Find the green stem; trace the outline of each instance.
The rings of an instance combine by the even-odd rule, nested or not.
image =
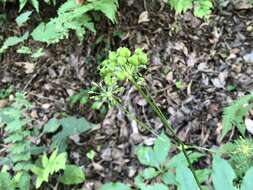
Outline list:
[[[199,190],[202,190],[201,184],[200,183],[195,172],[192,164],[186,150],[185,145],[180,139],[168,121],[165,116],[157,105],[146,87],[144,92],[141,86],[132,78],[129,79],[135,87],[138,92],[142,95],[144,99],[148,102],[152,109],[157,115],[161,120],[161,121],[166,128],[168,129],[175,139],[178,144],[181,148],[184,156],[185,157],[191,171],[197,184],[199,188]]]

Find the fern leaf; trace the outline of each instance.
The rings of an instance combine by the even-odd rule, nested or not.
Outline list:
[[[242,97],[241,97],[237,100],[233,102],[230,106],[226,107],[223,112],[222,126],[222,130],[221,139],[222,139],[226,136],[228,132],[232,130],[233,126],[235,126],[244,137],[246,126],[245,128],[244,119],[245,115],[251,110],[253,104],[251,102],[253,99],[253,93],[250,94]]]

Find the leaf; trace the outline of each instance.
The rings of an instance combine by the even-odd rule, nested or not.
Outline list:
[[[31,0],[31,2],[34,8],[36,9],[37,13],[39,13],[39,4],[38,0]]]
[[[0,172],[0,189],[3,190],[15,190],[15,187],[13,181],[11,179],[10,175],[6,172]]]
[[[94,124],[90,123],[86,120],[83,118],[77,119],[79,118],[72,117],[69,117],[61,119],[60,118],[59,122],[62,127],[62,130],[55,135],[54,135],[52,139],[53,141],[53,147],[57,147],[59,150],[59,152],[61,152],[66,149],[67,144],[66,144],[69,137],[69,136],[74,135],[76,135],[87,131],[95,126]]]
[[[65,169],[66,165],[67,158],[66,153],[57,154],[57,150],[55,150],[48,159],[45,153],[42,157],[42,167],[34,165],[31,169],[32,172],[37,176],[36,181],[36,188],[39,188],[43,182],[47,182],[50,175],[51,175],[56,172],[57,172],[62,169]]]
[[[234,170],[232,168],[227,161],[219,157],[214,157],[212,164],[212,171],[213,169],[212,176],[212,180],[215,190],[225,190],[223,189],[230,190],[236,190],[238,189],[234,187],[233,182],[233,181],[236,177]]]
[[[152,179],[158,175],[160,173],[153,168],[146,168],[142,173],[142,175],[145,180]]]
[[[10,47],[17,45],[17,44],[22,42],[26,40],[26,38],[27,40],[29,36],[29,32],[26,32],[23,36],[19,37],[16,36],[8,37],[5,41],[0,49],[0,54],[2,53]]]
[[[138,159],[141,163],[141,164],[158,168],[159,170],[159,165],[160,165],[166,161],[170,147],[170,141],[168,137],[163,133],[156,139],[153,150],[151,147],[144,147],[142,146],[137,149],[137,155]]]
[[[166,164],[166,168],[176,168],[182,165],[186,166],[187,167],[188,167],[188,163],[183,153],[182,152],[176,155]],[[204,156],[203,154],[196,152],[187,152],[188,155],[192,164],[193,163],[195,162],[200,158]]]
[[[167,185],[177,185],[176,177],[172,171],[168,171],[164,173],[163,173],[161,177],[162,181]]]
[[[189,168],[183,165],[176,168],[176,180],[177,180],[179,184],[178,186],[178,190],[189,190],[189,186],[191,190],[197,190],[199,189],[197,184],[191,171]]]
[[[60,182],[66,185],[76,185],[84,182],[85,180],[85,176],[83,170],[79,167],[75,165],[66,165],[66,168],[65,168],[63,176],[60,177]]]
[[[24,46],[23,46],[17,50],[17,53],[22,54],[31,54],[32,52],[31,48]]]
[[[253,167],[251,167],[246,173],[243,179],[242,184],[240,190],[251,190],[253,186]]]
[[[60,127],[60,123],[58,119],[54,118],[53,118],[49,120],[48,123],[45,124],[43,128],[43,133],[52,133],[56,131],[58,131],[56,130]]]
[[[28,0],[19,0],[19,12],[23,9],[26,4],[27,4]]]
[[[167,160],[165,159],[167,159],[170,148],[170,140],[164,133],[164,132],[160,135],[159,136],[155,142],[154,147],[154,154],[156,158],[156,161],[160,164],[161,164]]]
[[[37,58],[41,57],[45,55],[45,51],[44,53],[43,48],[40,48],[34,52],[31,56],[33,58]]]
[[[157,183],[152,184],[154,185],[148,185],[140,189],[143,190],[168,190],[168,187],[166,185]]]
[[[26,172],[20,172],[15,176],[14,180],[16,181],[17,186],[19,189],[20,190],[30,190],[30,175]]]
[[[199,1],[196,1],[194,7],[194,15],[200,18],[208,17],[211,13],[212,12],[213,4],[211,0],[203,0]]]
[[[29,18],[33,11],[27,11],[23,13],[18,16],[15,20],[19,27],[20,27],[29,20]]]
[[[108,183],[103,185],[98,189],[101,190],[131,190],[131,188],[129,186],[122,183],[117,182],[115,183]]]
[[[193,4],[193,0],[169,0],[169,2],[173,9],[174,8],[177,14],[178,12],[179,14],[183,13],[192,8]]]
[[[208,180],[209,177],[211,173],[211,170],[209,169],[198,169],[200,170],[195,170],[197,177],[200,182],[201,183],[202,183]]]

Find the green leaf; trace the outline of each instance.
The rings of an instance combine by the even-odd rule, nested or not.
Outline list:
[[[17,44],[22,42],[26,40],[26,38],[27,40],[29,36],[29,32],[26,32],[23,36],[19,37],[16,36],[8,37],[5,41],[0,49],[0,53],[2,53],[10,47],[17,45]]]
[[[122,183],[116,182],[118,183],[108,183],[103,185],[98,189],[101,190],[131,190],[131,188],[129,186]]]
[[[151,147],[144,147],[142,146],[137,149],[137,155],[138,159],[141,163],[141,164],[158,168],[159,170],[159,166],[165,162],[167,158],[170,147],[170,141],[168,137],[163,133],[156,139],[153,150]]]
[[[56,172],[57,172],[62,169],[65,169],[66,165],[67,156],[66,153],[57,154],[57,150],[55,150],[48,159],[45,153],[42,157],[42,167],[34,165],[31,169],[32,172],[37,176],[36,181],[36,188],[39,188],[43,182],[47,182],[50,175],[51,175]]]
[[[193,4],[193,0],[169,0],[169,2],[173,9],[174,8],[177,14],[178,12],[179,14],[183,13],[192,8]]]
[[[209,176],[210,178],[211,170],[209,169],[198,169],[200,170],[195,170],[197,177],[200,182],[201,183],[202,183],[208,180]]]
[[[219,157],[214,157],[212,164],[213,169],[212,178],[213,183],[215,190],[236,190],[238,189],[234,187],[233,182],[233,181],[236,177],[234,170],[232,168],[227,161]]]
[[[31,54],[32,52],[31,48],[24,46],[23,46],[17,50],[17,53],[22,54]]]
[[[66,185],[74,185],[82,183],[85,181],[85,176],[83,170],[79,167],[75,165],[66,165],[66,168],[65,168],[63,176],[60,177],[60,182]]]
[[[54,118],[50,119],[44,126],[43,129],[43,133],[52,133],[56,131],[58,131],[56,130],[60,127],[60,123],[58,119]]]
[[[41,57],[45,55],[45,51],[44,53],[43,48],[40,48],[34,52],[31,56],[33,58],[37,58]]]
[[[19,11],[21,11],[27,3],[29,1],[27,0],[19,0]]]
[[[27,11],[23,13],[18,16],[15,20],[19,27],[20,27],[29,20],[29,18],[33,11]]]
[[[189,190],[189,187],[192,190],[197,190],[199,189],[197,184],[191,171],[189,168],[183,165],[176,168],[176,180],[177,180],[179,184],[178,186],[178,190]]]
[[[246,173],[243,179],[242,184],[240,190],[251,190],[253,186],[253,167],[251,167]]]
[[[199,1],[196,1],[194,5],[194,15],[200,18],[208,17],[211,13],[212,12],[213,4],[211,0],[203,0]]]
[[[37,0],[31,0],[31,2],[34,8],[36,9],[37,13],[39,13],[39,1]]]
[[[68,117],[66,118],[60,119],[59,122],[62,127],[62,130],[55,135],[54,135],[52,139],[53,141],[53,145],[51,146],[58,148],[60,153],[66,149],[68,137],[72,135],[76,135],[87,131],[94,127],[95,125],[89,122],[83,118],[77,119],[79,118],[72,117]]]
[[[155,183],[152,185],[147,185],[144,187],[140,189],[142,190],[169,190],[167,186],[163,184]]]
[[[155,178],[159,173],[158,171],[157,171],[153,168],[146,168],[142,173],[143,178],[146,180]]]
[[[30,178],[31,178],[29,174],[26,172],[19,172],[15,177],[14,179],[17,185],[16,185],[19,189],[20,190],[30,190]]]
[[[172,171],[168,171],[164,173],[163,173],[161,177],[162,181],[167,185],[177,185],[176,177]]]
[[[154,155],[156,159],[156,161],[160,164],[161,164],[167,160],[165,159],[167,159],[170,148],[170,140],[163,132],[157,139],[155,142],[154,147]]]
[[[0,172],[0,189],[3,190],[15,190],[15,187],[13,181],[11,179],[10,175],[6,172]]]

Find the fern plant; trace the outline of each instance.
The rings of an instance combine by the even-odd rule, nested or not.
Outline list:
[[[231,131],[234,126],[236,127],[241,134],[242,135],[244,136],[246,127],[244,122],[244,118],[247,114],[252,108],[253,104],[252,102],[253,98],[253,93],[250,94],[245,96],[243,96],[239,98],[233,102],[229,106],[225,108],[223,112],[222,125],[222,130],[221,139],[222,139],[226,136],[229,131]]]
[[[211,13],[213,8],[213,4],[212,0],[168,0],[169,5],[178,13],[180,14],[192,9],[195,16],[201,18],[207,18]]]
[[[29,120],[24,116],[24,112],[30,107],[30,103],[25,99],[23,94],[16,93],[15,100],[11,107],[5,108],[0,111],[0,123],[2,126],[6,125],[4,128],[6,135],[4,138],[4,142],[8,147],[8,155],[1,161],[14,165],[14,170],[28,170],[30,167],[31,152],[30,154],[31,142],[27,139],[30,135],[30,131],[27,127]]]
[[[79,39],[83,39],[86,29],[91,30],[89,31],[95,32],[94,24],[91,18],[88,14],[89,11],[100,11],[114,23],[116,19],[116,12],[118,5],[118,0],[89,0],[81,6],[72,0],[69,0],[63,4],[57,11],[58,17],[52,19],[47,23],[41,23],[31,34],[34,40],[37,41],[44,42],[49,44],[58,42],[60,40],[68,37],[70,30],[74,30]]]

